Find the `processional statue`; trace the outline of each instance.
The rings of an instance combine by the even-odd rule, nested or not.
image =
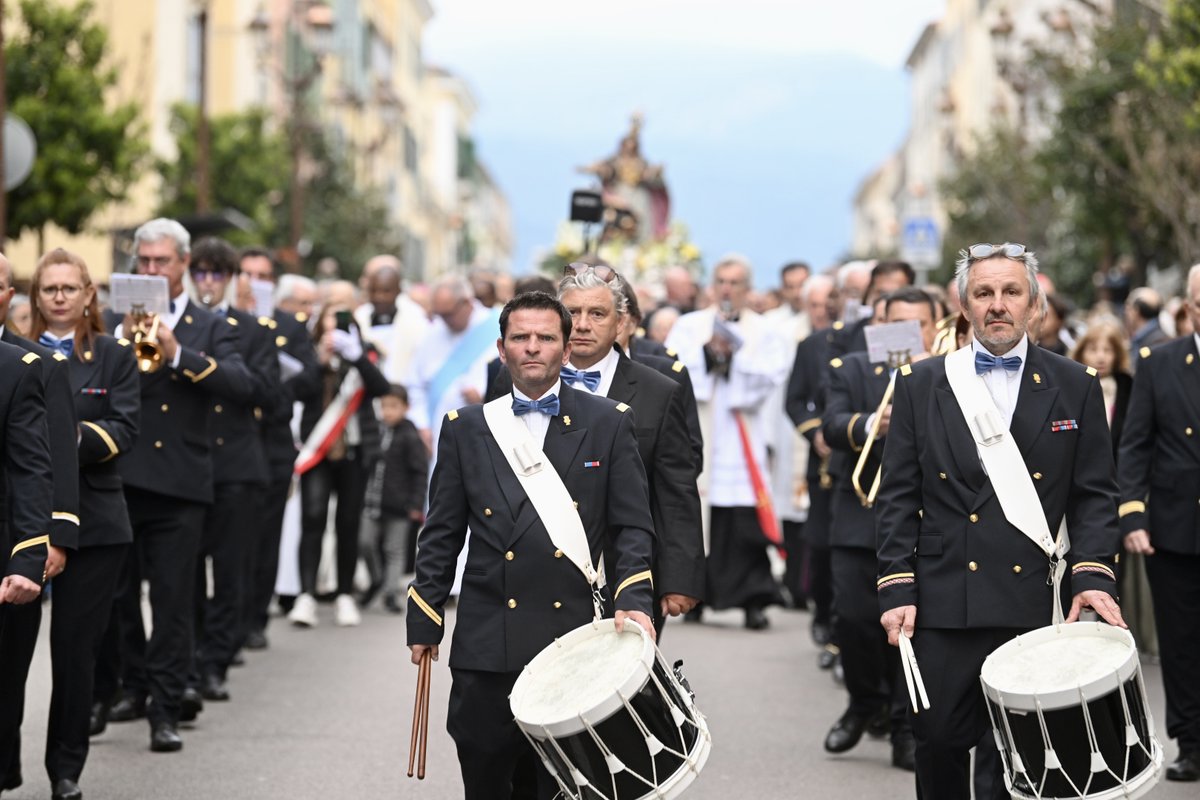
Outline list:
[[[601,182],[605,207],[605,232],[602,239],[616,234],[639,244],[663,238],[668,234],[669,210],[669,196],[663,177],[663,165],[652,165],[641,155],[640,144],[641,114],[632,116],[629,132],[621,139],[617,152],[608,158],[580,168],[579,171],[597,176]]]

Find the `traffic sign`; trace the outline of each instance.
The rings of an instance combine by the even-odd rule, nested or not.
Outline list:
[[[905,220],[903,227],[901,249],[901,257],[917,268],[935,268],[941,261],[941,234],[934,220],[930,217],[910,217]]]

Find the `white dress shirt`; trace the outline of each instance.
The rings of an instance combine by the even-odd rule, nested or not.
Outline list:
[[[600,381],[595,391],[590,390],[581,380],[571,384],[572,388],[588,392],[596,396],[607,397],[615,374],[615,370],[621,355],[614,349],[610,349],[607,355],[598,362],[588,367],[580,369],[571,364],[568,365],[580,372],[591,372],[598,371],[600,375]]]
[[[1022,360],[1017,370],[1011,371],[1001,368],[992,369],[981,376],[1007,427],[1011,427],[1011,423],[1018,399],[1021,380],[1027,361],[1029,342],[1028,337],[1024,337],[1008,352],[1003,354],[1003,358],[1018,357]],[[990,356],[994,355],[973,337],[972,348],[974,353],[983,353]]]
[[[543,448],[545,438],[550,422],[550,415],[534,411],[518,416],[525,424],[535,442],[539,448]],[[552,394],[557,396],[561,399],[561,381],[558,381],[545,393],[538,398],[532,398],[522,392],[514,385],[513,390],[513,397],[529,401],[533,401]]]

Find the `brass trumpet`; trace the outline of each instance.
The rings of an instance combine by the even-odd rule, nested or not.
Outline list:
[[[911,353],[890,353],[889,358],[889,368],[893,370],[891,379],[874,416],[874,421],[869,432],[852,475],[852,485],[864,508],[870,508],[874,505],[881,482],[882,468],[881,464],[868,491],[864,491],[861,484],[861,477],[867,463],[870,452],[878,436],[882,414],[891,402],[894,392],[896,377],[895,370],[911,361]],[[939,320],[935,326],[937,331],[930,351],[931,355],[946,355],[957,350],[957,325],[960,314],[951,314]]]
[[[127,337],[131,340],[139,372],[146,374],[154,373],[160,369],[164,361],[164,354],[162,346],[157,340],[157,335],[160,319],[157,314],[147,313],[141,304],[134,306],[130,313],[133,323],[133,329],[127,333]]]

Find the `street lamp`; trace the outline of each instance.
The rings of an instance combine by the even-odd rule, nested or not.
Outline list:
[[[288,132],[291,160],[288,246],[279,252],[281,258],[293,271],[299,268],[305,201],[305,182],[301,172],[305,154],[303,135],[306,128],[306,95],[322,73],[322,62],[332,49],[335,24],[333,10],[323,0],[294,0],[287,7],[287,17],[282,21],[284,30],[295,35],[298,42],[311,57],[311,63],[301,69],[301,51],[298,46],[275,63],[275,72],[287,96],[290,113]],[[260,64],[265,69],[271,69],[272,20],[261,4],[246,27],[256,40]]]

